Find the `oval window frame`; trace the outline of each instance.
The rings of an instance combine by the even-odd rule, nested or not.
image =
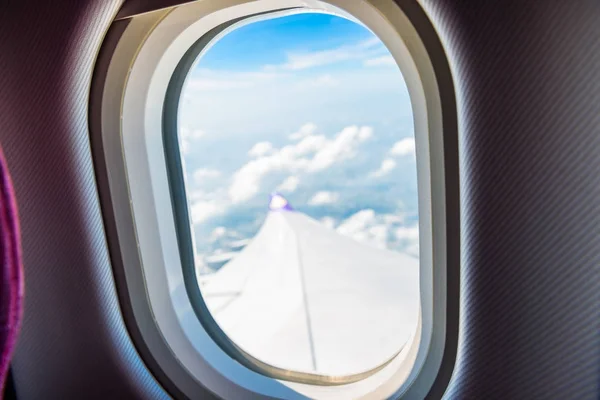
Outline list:
[[[176,222],[177,235],[186,291],[193,309],[200,322],[215,342],[232,358],[246,367],[269,377],[299,383],[317,385],[341,385],[357,382],[371,376],[385,367],[400,353],[404,345],[380,365],[359,373],[340,376],[301,372],[277,367],[262,361],[235,344],[220,327],[208,309],[203,299],[195,267],[195,256],[192,233],[189,227],[191,219],[179,143],[179,126],[178,122],[179,106],[184,86],[191,70],[205,52],[220,39],[239,27],[266,19],[289,16],[290,12],[311,13],[316,11],[291,8],[242,17],[236,20],[229,21],[214,28],[196,41],[183,56],[173,73],[166,92],[163,110],[163,138],[173,212]]]
[[[112,257],[117,279],[122,305],[132,316],[126,323],[139,339],[135,341],[144,359],[154,360],[156,373],[188,396],[196,392],[198,383],[218,395],[235,393],[248,396],[333,398],[339,395],[384,397],[427,393],[445,387],[453,366],[458,332],[459,242],[458,145],[454,90],[448,63],[436,33],[417,2],[408,1],[399,6],[391,0],[364,2],[332,0],[327,4],[319,1],[265,0],[254,2],[242,0],[219,1],[207,0],[172,9],[134,17],[119,33],[99,92],[101,111],[99,126],[90,128],[99,138],[94,146],[94,158],[102,158],[98,174],[103,175],[100,187],[103,205],[112,211],[106,218]],[[201,21],[215,26],[240,16],[300,6],[316,11],[355,15],[379,36],[399,63],[399,54],[409,55],[399,65],[409,87],[415,120],[419,191],[419,208],[431,211],[421,213],[420,218],[422,318],[415,340],[387,365],[370,377],[350,384],[328,387],[280,381],[260,374],[251,374],[223,361],[211,362],[199,352],[199,356],[176,349],[176,344],[191,345],[185,337],[173,338],[179,334],[170,294],[164,283],[172,279],[165,270],[169,260],[177,260],[173,245],[153,254],[148,238],[150,225],[156,228],[154,243],[161,247],[164,241],[173,241],[175,234],[173,213],[157,206],[165,196],[156,189],[167,181],[165,160],[159,154],[162,129],[152,133],[152,118],[161,115],[166,86],[175,68],[173,61],[174,54],[185,52],[201,35],[191,27]],[[146,185],[145,191],[154,195],[140,202],[139,184]],[[429,207],[422,208],[421,198],[428,195],[432,201]],[[152,67],[143,72],[139,66],[149,61]],[[423,272],[423,262],[429,263],[430,269]],[[152,217],[152,223],[143,222],[144,217]],[[425,196],[420,188],[426,182]]]

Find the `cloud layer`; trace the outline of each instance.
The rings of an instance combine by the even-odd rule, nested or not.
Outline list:
[[[327,191],[320,191],[316,193],[309,199],[308,204],[314,206],[330,204],[334,204],[338,201],[340,197],[339,193]]]
[[[406,138],[399,141],[394,144],[390,151],[391,155],[402,156],[415,155],[415,141],[412,137],[410,138]]]
[[[275,71],[295,71],[318,67],[342,62],[352,60],[362,60],[388,51],[377,37],[373,37],[350,45],[346,45],[331,49],[311,52],[291,52],[287,54],[287,62],[277,65],[268,65],[264,67],[264,71],[272,72]]]
[[[393,66],[397,65],[396,61],[394,60],[393,56],[389,55],[383,55],[385,56],[381,56],[365,60],[363,64],[367,67]]]
[[[226,171],[208,167],[197,168],[190,172],[188,193],[190,202],[192,223],[200,228],[210,221],[220,221],[237,210],[252,209],[252,199],[259,195],[264,196],[274,190],[290,195],[297,193],[305,197],[304,204],[314,208],[317,217],[324,225],[356,240],[380,248],[396,248],[418,256],[418,229],[415,218],[407,221],[401,207],[394,212],[379,212],[374,208],[361,208],[339,219],[326,215],[332,206],[343,210],[356,204],[356,193],[369,197],[370,189],[365,189],[398,168],[398,160],[414,154],[414,140],[410,138],[401,139],[383,147],[378,167],[363,172],[365,178],[356,180],[358,186],[351,188],[343,181],[335,183],[343,190],[331,190],[325,187],[332,167],[339,167],[342,174],[352,170],[359,156],[369,155],[368,160],[376,161],[375,154],[365,146],[373,140],[378,140],[372,127],[351,125],[329,135],[313,123],[304,123],[300,128],[284,137],[287,141],[279,147],[269,140],[258,141],[247,148],[239,166]],[[215,227],[207,236],[210,246],[226,253],[232,250],[220,239],[231,234],[230,229],[226,223]],[[242,233],[254,231],[261,225],[266,206],[262,204],[260,212],[246,223],[248,228],[241,228]],[[199,141],[207,136],[203,133],[194,135],[188,134],[185,139]],[[375,199],[387,190],[387,186],[382,186],[383,192],[371,192]],[[251,239],[243,234],[236,241]],[[292,202],[296,208],[303,205]]]
[[[228,190],[229,200],[234,205],[251,199],[260,192],[262,181],[269,174],[273,172],[304,173],[315,173],[326,169],[337,163],[347,160],[355,155],[360,144],[368,140],[373,134],[372,128],[367,126],[348,126],[341,131],[331,139],[319,134],[315,134],[311,124],[303,125],[298,133],[290,135],[295,138],[301,138],[296,142],[280,148],[274,148],[271,144],[259,143],[252,148],[250,152],[254,155],[268,148],[268,152],[249,161],[235,172]]]
[[[381,177],[386,175],[393,170],[396,166],[396,161],[390,158],[385,158],[382,162],[378,170],[374,171],[372,174],[373,177]]]
[[[418,254],[418,228],[416,222],[416,169],[414,165],[414,139],[402,137],[412,131],[412,113],[405,83],[393,58],[380,40],[370,33],[367,40],[345,39],[328,42],[343,45],[323,49],[322,37],[317,44],[301,41],[275,54],[269,50],[269,62],[259,60],[258,53],[247,56],[253,64],[239,63],[236,53],[228,60],[224,52],[219,53],[224,64],[199,64],[188,77],[183,93],[180,138],[190,211],[198,254],[198,263],[209,269],[210,262],[235,253],[252,239],[265,219],[269,192],[276,191],[283,193],[294,207],[340,233],[372,246]]]
[[[277,188],[277,190],[282,192],[291,193],[295,191],[298,187],[300,183],[300,179],[296,176],[288,176]]]

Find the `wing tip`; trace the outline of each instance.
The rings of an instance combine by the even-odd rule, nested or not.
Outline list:
[[[294,211],[294,209],[283,195],[277,192],[270,193],[269,207],[269,211]]]

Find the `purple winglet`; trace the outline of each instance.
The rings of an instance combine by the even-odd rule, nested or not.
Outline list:
[[[284,196],[276,192],[270,195],[269,210],[272,211],[295,211]]]

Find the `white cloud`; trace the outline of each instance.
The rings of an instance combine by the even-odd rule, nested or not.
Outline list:
[[[399,141],[394,144],[390,151],[391,154],[400,156],[413,155],[415,154],[415,142],[414,138],[406,138]]]
[[[213,242],[225,236],[227,232],[226,228],[222,226],[218,226],[220,227],[217,227],[211,232],[209,241]]]
[[[337,227],[336,231],[341,234],[352,238],[360,242],[365,243],[378,248],[386,248],[388,232],[388,226],[380,222],[373,209],[364,209],[354,214],[344,221]]]
[[[331,229],[333,229],[334,228],[336,224],[336,220],[334,218],[326,216],[326,217],[321,218],[320,221],[322,224]]]
[[[285,192],[290,193],[294,192],[297,188],[300,182],[299,178],[295,176],[288,176],[277,188],[277,190]]]
[[[303,79],[296,84],[296,87],[302,90],[314,90],[314,88],[326,88],[338,86],[340,83],[340,81],[328,74],[324,74],[326,75],[321,75],[307,79]]]
[[[207,168],[199,168],[193,172],[193,178],[196,183],[202,183],[204,180],[209,179],[213,179],[220,176],[221,172],[215,169]]]
[[[369,139],[372,135],[373,131],[371,127],[363,127],[351,126],[345,128],[331,141],[326,141],[324,145],[315,155],[311,161],[308,169],[313,172],[325,169],[337,162],[353,157],[358,144]]]
[[[271,72],[259,71],[253,71],[243,72],[220,70],[213,70],[205,68],[199,68],[194,71],[186,86],[185,91],[219,91],[244,88],[251,88],[264,83],[270,82],[280,77],[284,76],[284,74]]]
[[[197,224],[202,223],[215,216],[221,215],[225,213],[230,205],[228,200],[226,191],[222,189],[210,192],[206,192],[197,188],[189,193],[190,205],[190,209],[192,224]]]
[[[366,63],[370,60],[376,60],[382,57],[382,53],[387,53],[385,46],[376,36],[363,41],[330,49],[310,52],[293,52],[286,54],[286,62],[276,65],[266,65],[259,71],[244,71],[216,70],[205,68],[198,68],[193,71],[191,76],[186,84],[185,91],[226,91],[234,89],[247,89],[274,82],[282,78],[293,76],[291,71],[295,71],[333,64],[350,60],[362,60]],[[304,83],[305,85],[323,87],[338,85],[339,81],[330,75],[326,74],[320,76],[312,77]]]
[[[323,148],[327,144],[327,140],[325,136],[321,135],[310,135],[305,137],[300,141],[293,145],[286,146],[280,151],[287,157],[298,156],[316,152]]]
[[[415,225],[411,227],[407,227],[403,226],[398,228],[394,231],[395,237],[399,240],[403,240],[414,241],[419,239],[419,229],[418,225]]]
[[[331,87],[339,85],[339,81],[331,76],[332,75],[322,75],[320,76],[319,76],[313,81],[310,83],[314,86],[323,87]]]
[[[399,248],[404,252],[418,257],[418,244],[419,236],[418,225],[408,227],[399,225],[404,222],[403,216],[390,214],[377,214],[371,209],[363,209],[343,221],[336,229],[338,233],[352,238],[360,242],[379,248]]]
[[[205,136],[205,131],[197,129],[191,129],[184,126],[180,131],[180,141],[181,151],[183,154],[187,154],[190,152],[193,145],[196,141]]]
[[[365,63],[373,59],[382,58],[381,54],[387,54],[387,50],[383,44],[377,37],[369,39],[356,43],[320,51],[292,52],[286,54],[286,61],[281,64],[263,66],[261,70],[255,71],[239,71],[203,68],[198,68],[193,71],[184,89],[187,99],[190,92],[225,92],[237,89],[242,90],[253,89],[269,85],[279,87],[283,84],[293,82],[293,86],[310,87],[330,87],[339,85],[340,81],[330,74],[314,75],[298,80],[295,71],[303,70],[353,60],[361,60]],[[285,80],[281,78],[292,78],[292,80]]]
[[[264,142],[259,142],[254,145],[247,154],[251,156],[252,157],[260,157],[265,155],[269,153],[273,148],[273,147],[271,143],[267,141],[262,141]]]
[[[199,139],[205,136],[205,132],[203,130],[186,128],[185,127],[181,129],[181,135],[182,139],[195,140]]]
[[[385,214],[383,217],[384,222],[389,225],[396,224],[401,224],[405,221],[404,215],[390,214]]]
[[[415,257],[419,257],[419,228],[417,223],[417,225],[406,227],[408,226],[401,226],[397,228],[393,231],[395,237],[403,246],[404,252],[411,255]]]
[[[197,254],[195,258],[195,265],[196,275],[199,282],[202,286],[204,275],[210,274],[214,272],[205,262],[204,259],[205,256],[201,254]]]
[[[317,126],[313,123],[307,123],[302,126],[297,132],[291,134],[289,137],[292,140],[296,140],[312,135],[316,132]]]
[[[256,84],[250,80],[246,81],[238,81],[231,79],[213,79],[199,78],[191,81],[190,86],[191,89],[212,91],[233,89],[246,88],[252,87]]]
[[[358,137],[360,141],[362,141],[367,140],[371,138],[373,134],[373,129],[369,127],[362,127],[358,133]]]
[[[380,248],[386,248],[387,242],[388,231],[388,227],[383,224],[372,226],[367,229],[368,241],[374,246]]]
[[[392,159],[389,158],[382,161],[381,165],[378,170],[374,171],[371,175],[374,177],[380,177],[386,175],[396,167],[396,162]]]
[[[194,224],[201,223],[214,216],[223,214],[226,209],[225,205],[215,200],[198,200],[200,201],[193,202],[191,206],[192,222]]]
[[[229,247],[236,249],[238,248],[242,248],[249,244],[252,240],[252,238],[244,238],[246,239],[242,239],[236,240],[229,242]]]
[[[417,258],[419,257],[419,243],[417,242],[407,246],[404,250],[404,252]]]
[[[322,135],[305,134],[304,138],[297,143],[285,146],[280,149],[272,149],[270,154],[250,161],[234,173],[232,183],[229,189],[229,197],[234,204],[249,200],[259,192],[262,179],[268,174],[274,171],[301,172],[314,173],[328,168],[335,164],[351,158],[355,155],[357,147],[373,135],[373,129],[369,127],[350,126],[345,128],[332,139],[328,139]]]
[[[357,60],[373,57],[386,48],[377,37],[374,37],[351,45],[347,45],[332,49],[311,52],[299,53],[288,53],[286,62],[279,65],[268,65],[264,67],[264,71],[273,71],[288,70],[295,71],[337,63],[350,60]]]
[[[389,66],[396,66],[397,64],[392,55],[384,55],[386,56],[382,56],[368,59],[363,62],[363,65],[367,67]]]
[[[370,209],[364,209],[354,214],[340,224],[336,230],[340,233],[349,236],[351,236],[364,230],[364,229],[375,221],[375,214],[374,210]]]
[[[308,202],[309,205],[324,205],[336,203],[339,199],[339,194],[334,192],[324,191],[320,191],[313,195],[312,197]]]
[[[250,199],[259,192],[261,179],[265,175],[269,172],[278,168],[279,166],[276,160],[272,159],[273,155],[268,157],[260,158],[251,161],[240,168],[233,176],[233,181],[229,189],[229,197],[233,203],[239,203]]]

